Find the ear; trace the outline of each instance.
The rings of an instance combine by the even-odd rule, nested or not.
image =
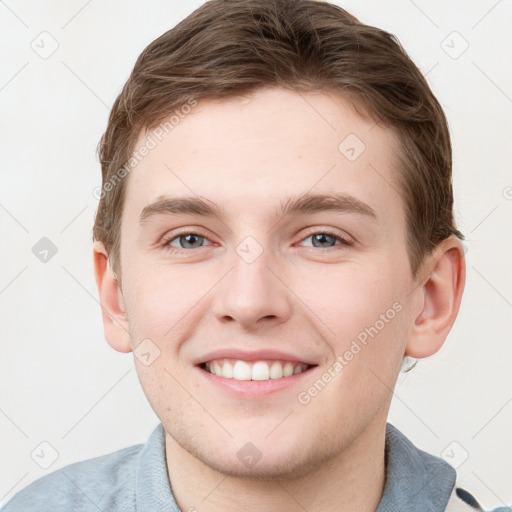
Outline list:
[[[95,277],[100,299],[104,329],[104,334],[107,341],[115,350],[125,353],[132,350],[129,332],[129,327],[125,312],[125,306],[119,281],[114,275],[109,262],[107,253],[102,243],[98,241],[94,241],[93,246],[93,253]]]
[[[411,327],[410,335],[405,350],[405,355],[415,358],[423,358],[432,355],[438,351],[445,341],[456,319],[459,309],[465,284],[466,268],[464,253],[461,242],[456,237],[452,236],[439,244],[426,261],[417,275],[424,276],[416,285],[414,302],[417,303],[413,316],[415,323]]]

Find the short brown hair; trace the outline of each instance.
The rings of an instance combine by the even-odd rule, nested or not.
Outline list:
[[[102,170],[103,190],[94,223],[93,239],[103,242],[115,273],[120,276],[120,227],[127,179],[119,179],[135,148],[135,144],[142,130],[152,130],[175,109],[193,101],[234,97],[267,87],[282,87],[297,91],[336,91],[348,98],[359,113],[392,130],[401,144],[397,156],[397,182],[404,205],[407,225],[407,246],[412,273],[415,277],[426,254],[451,234],[464,238],[456,228],[453,214],[452,165],[450,135],[445,115],[422,74],[405,52],[396,37],[383,30],[363,24],[343,9],[330,3],[311,0],[210,0],[150,44],[139,56],[130,76],[112,107],[107,128],[99,143],[99,153]]]

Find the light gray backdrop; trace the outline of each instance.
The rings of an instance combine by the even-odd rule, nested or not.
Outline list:
[[[37,478],[62,466],[146,440],[158,420],[147,403],[137,379],[131,354],[118,354],[104,340],[97,292],[93,276],[91,230],[98,201],[93,191],[102,184],[95,149],[113,103],[142,48],[201,4],[196,1],[56,1],[0,0],[0,131],[0,215],[2,247],[0,273],[1,354],[0,361],[0,503]],[[451,462],[486,507],[512,502],[512,387],[510,383],[512,299],[511,258],[512,181],[511,166],[512,126],[512,2],[508,0],[393,0],[349,0],[337,2],[362,20],[396,34],[429,81],[447,113],[453,138],[456,209],[460,229],[467,235],[467,286],[458,320],[442,350],[399,378],[389,419],[421,448]]]

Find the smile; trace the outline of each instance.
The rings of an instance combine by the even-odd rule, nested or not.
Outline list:
[[[243,381],[253,380],[254,381],[264,381],[272,379],[280,379],[285,378],[302,373],[311,367],[310,364],[276,360],[272,361],[249,361],[230,359],[215,359],[202,364],[202,368],[212,374],[222,378]]]

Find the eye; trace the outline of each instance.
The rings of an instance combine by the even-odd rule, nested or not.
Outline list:
[[[186,232],[166,238],[162,241],[162,246],[168,249],[172,252],[177,251],[184,251],[190,249],[194,249],[202,247],[202,243],[208,238],[197,233],[191,232]],[[178,247],[172,243],[176,241],[178,245]]]
[[[193,249],[197,249],[205,246],[204,242],[208,240],[207,237],[195,232],[185,232],[162,239],[162,246],[172,252],[186,252]],[[307,237],[302,239],[302,242],[311,238],[313,244],[309,247],[324,249],[329,249],[336,246],[350,246],[354,243],[337,233],[327,230],[323,230],[310,233]],[[213,245],[211,243],[207,245]]]
[[[341,242],[337,245],[347,246],[351,246],[353,242],[345,238],[339,234],[331,231],[325,230],[314,232],[302,240],[312,239],[312,243],[311,247],[328,249],[336,246],[336,241]],[[332,246],[330,242],[334,242]]]

